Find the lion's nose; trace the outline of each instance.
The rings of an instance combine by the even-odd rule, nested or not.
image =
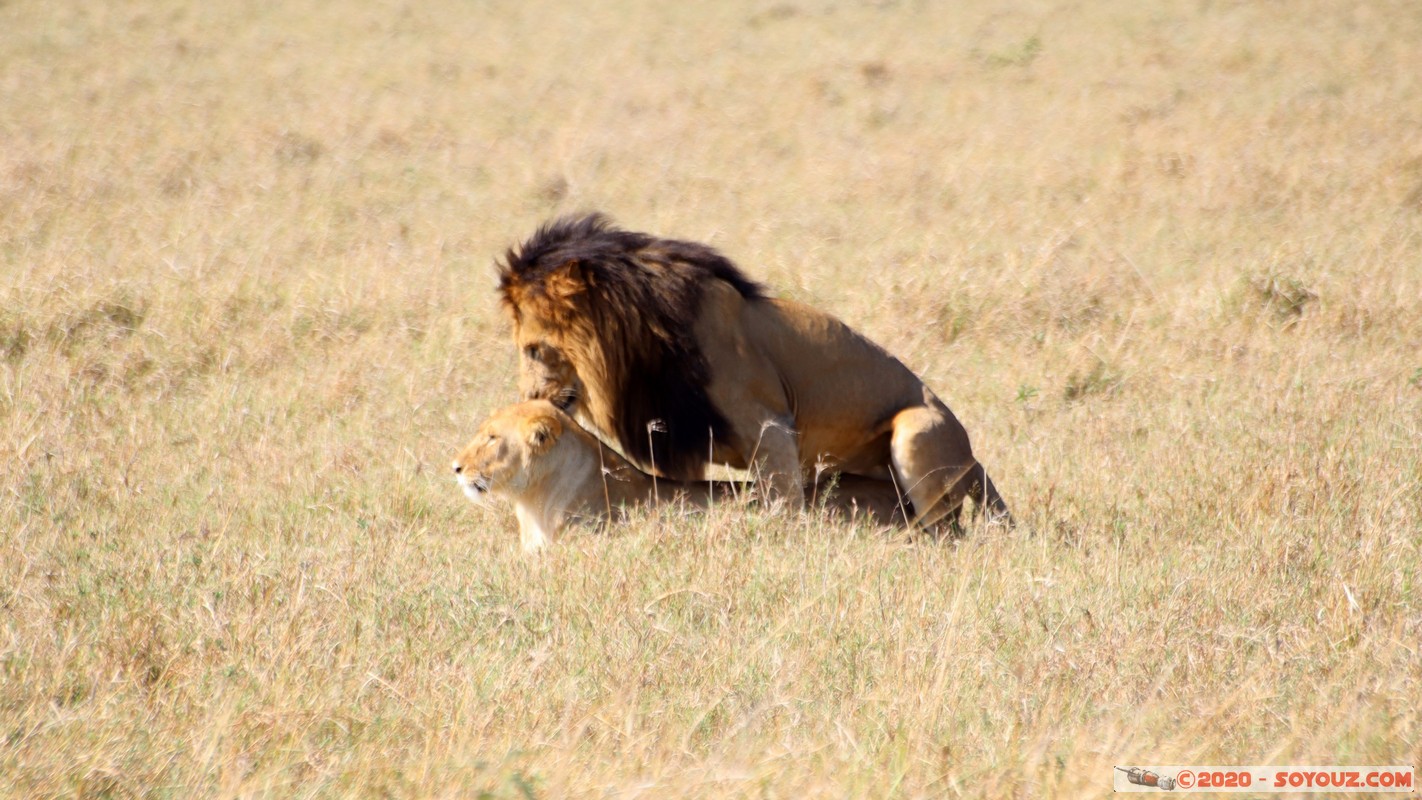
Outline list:
[[[454,472],[457,474],[462,474],[462,466],[456,463],[453,467]]]

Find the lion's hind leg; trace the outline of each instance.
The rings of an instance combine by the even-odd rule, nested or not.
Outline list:
[[[912,407],[901,412],[893,419],[890,456],[894,477],[901,492],[908,496],[915,511],[914,526],[926,530],[935,530],[939,523],[955,523],[970,484],[964,479],[976,464],[972,456],[967,433],[951,413],[940,404]]]
[[[982,464],[978,464],[959,481],[965,486],[966,496],[972,500],[974,505],[973,516],[982,518],[989,523],[1000,523],[1012,528],[1015,522],[1006,504]]]

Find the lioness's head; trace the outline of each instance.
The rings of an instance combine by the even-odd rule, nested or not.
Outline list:
[[[457,483],[472,500],[482,505],[486,502],[490,493],[518,495],[541,476],[546,467],[540,457],[555,443],[564,430],[563,418],[555,406],[547,401],[530,401],[506,407],[493,413],[480,427],[474,438],[454,460],[453,467]]]

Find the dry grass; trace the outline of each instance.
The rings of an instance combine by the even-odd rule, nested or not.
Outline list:
[[[1104,796],[1116,763],[1422,763],[1422,49],[1422,12],[1415,3],[724,3],[704,8],[628,1],[600,10],[541,3],[16,3],[0,4],[0,791],[16,797],[503,797]],[[908,544],[868,532],[728,511],[700,519],[652,518],[608,536],[581,534],[539,562],[520,557],[511,517],[470,508],[444,473],[448,459],[486,411],[512,398],[512,353],[492,295],[491,258],[550,213],[603,208],[631,227],[714,242],[779,291],[833,309],[921,371],[963,417],[1023,527],[950,545]]]

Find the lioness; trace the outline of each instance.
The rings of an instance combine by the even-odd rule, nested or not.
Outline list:
[[[640,466],[683,480],[700,479],[711,462],[754,471],[775,496],[799,506],[806,473],[828,462],[836,471],[896,483],[916,511],[914,523],[926,528],[957,519],[965,495],[992,518],[1011,521],[1005,502],[972,453],[967,432],[946,405],[904,364],[835,318],[804,304],[770,297],[723,255],[704,245],[620,230],[599,214],[561,218],[543,226],[518,248],[509,250],[499,268],[501,303],[511,318],[520,360],[520,389],[523,399],[549,399],[613,441]]]
[[[453,463],[456,481],[471,499],[482,505],[491,494],[513,501],[524,551],[533,552],[547,546],[570,521],[605,521],[629,508],[661,501],[673,501],[703,507],[717,500],[734,500],[750,488],[737,483],[656,479],[640,470],[580,426],[548,400],[525,401],[493,412]],[[850,517],[861,516],[876,522],[903,524],[904,514],[892,484],[845,475],[837,485],[825,484],[811,490],[810,502],[824,501],[828,510]]]

